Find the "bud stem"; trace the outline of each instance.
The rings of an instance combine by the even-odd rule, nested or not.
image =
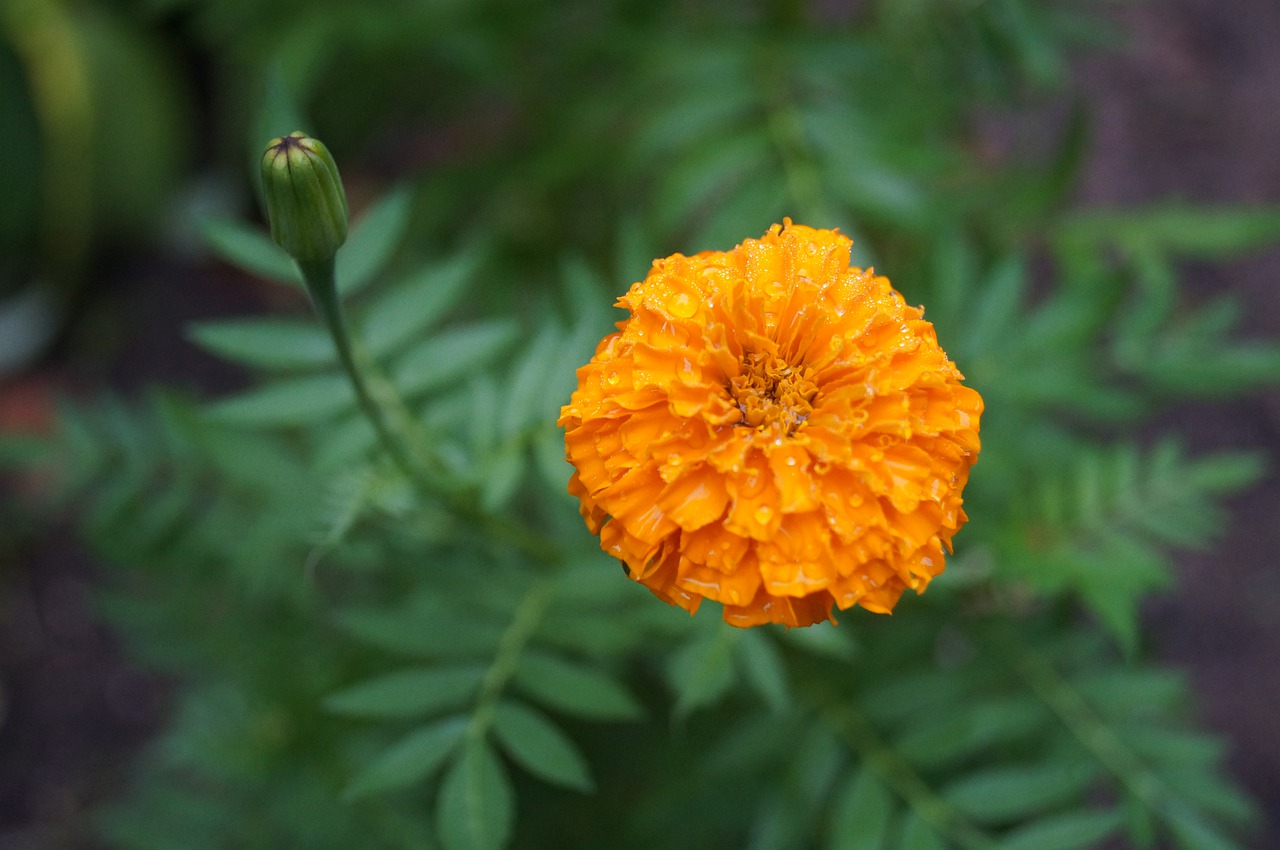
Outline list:
[[[415,480],[414,465],[402,442],[395,437],[388,423],[388,416],[369,391],[346,320],[342,304],[337,292],[334,258],[314,262],[297,261],[309,295],[332,337],[339,359],[351,382],[360,407],[373,426],[379,440],[401,470],[411,480]]]

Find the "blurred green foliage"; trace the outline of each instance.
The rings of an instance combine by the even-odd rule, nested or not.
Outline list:
[[[0,458],[52,476],[49,513],[64,508],[114,571],[100,602],[137,657],[181,683],[170,726],[137,763],[133,784],[101,814],[102,835],[119,848],[575,847],[1085,848],[1108,842],[1205,850],[1239,847],[1254,813],[1220,768],[1223,744],[1196,729],[1186,682],[1147,660],[1137,606],[1173,579],[1172,554],[1209,543],[1222,527],[1221,499],[1257,480],[1263,459],[1246,453],[1189,455],[1173,434],[1147,441],[1154,415],[1181,399],[1236,396],[1280,379],[1280,347],[1237,339],[1235,303],[1191,304],[1177,282],[1180,261],[1221,258],[1280,239],[1280,211],[1167,206],[1103,213],[1066,206],[1090,120],[1067,59],[1101,30],[1096,10],[1071,2],[688,3],[666,2],[462,3],[152,0],[125,4],[132,21],[162,29],[212,65],[212,123],[227,158],[244,162],[303,115],[359,183],[391,171],[408,179],[367,206],[339,257],[338,279],[386,396],[423,435],[439,467],[428,487],[415,486],[381,457],[321,326],[309,315],[225,320],[195,325],[190,340],[256,376],[248,390],[207,404],[173,390],[67,405],[45,446],[12,443]],[[982,457],[967,491],[970,522],[943,577],[889,619],[851,610],[837,628],[732,630],[711,611],[690,619],[623,578],[579,523],[555,418],[582,365],[615,319],[608,306],[658,255],[729,246],[783,218],[841,229],[936,325],[943,344],[986,400]],[[204,222],[206,240],[223,260],[288,287],[298,274],[258,227],[222,219]],[[1051,144],[1019,129],[1018,115],[1047,103],[1060,106]],[[31,158],[50,155],[25,106],[10,119]],[[984,120],[1014,127],[1012,151],[994,158],[980,142]],[[151,97],[144,84],[125,113],[135,128]],[[0,54],[0,86],[13,83],[12,57]]]

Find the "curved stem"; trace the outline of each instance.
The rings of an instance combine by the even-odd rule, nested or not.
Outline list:
[[[476,737],[484,737],[492,723],[497,704],[505,687],[515,673],[520,655],[538,627],[551,602],[550,582],[545,577],[537,580],[529,587],[517,608],[510,623],[500,639],[493,659],[481,683],[479,697],[467,728],[467,734]]]
[[[336,348],[339,359],[351,382],[360,407],[373,426],[380,442],[404,474],[411,480],[416,480],[414,465],[405,447],[393,433],[384,410],[369,392],[364,371],[359,365],[336,286],[333,258],[312,263],[298,263],[312,301],[327,326]]]
[[[333,340],[341,363],[351,382],[361,409],[373,426],[381,444],[408,480],[425,491],[424,477],[448,485],[451,477],[431,451],[431,441],[392,382],[383,376],[361,345],[350,333],[336,286],[334,262],[298,263],[315,307],[325,322]],[[553,540],[524,524],[485,514],[454,488],[444,487],[441,493],[456,513],[476,523],[491,539],[508,544],[546,566],[554,566],[562,561],[561,549]]]

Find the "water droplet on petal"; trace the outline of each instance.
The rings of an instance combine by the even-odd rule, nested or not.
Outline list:
[[[842,348],[844,343],[844,338],[838,334],[832,337],[830,341],[830,348],[833,350],[838,350]]]
[[[792,467],[796,466],[798,460],[793,456],[788,456],[785,460],[785,465]]]
[[[772,509],[765,505],[761,505],[754,511],[754,517],[757,523],[764,524],[768,523],[771,518],[773,513]]]
[[[693,297],[689,293],[681,292],[676,295],[671,301],[669,307],[671,313],[678,318],[690,318],[697,312],[697,305]]]
[[[617,371],[615,370],[610,370],[605,375],[605,383],[610,386],[614,386],[618,385],[621,379]]]

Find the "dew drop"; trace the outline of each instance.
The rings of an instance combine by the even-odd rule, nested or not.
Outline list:
[[[844,338],[838,334],[832,337],[829,345],[832,350],[839,350],[844,345]]]
[[[792,467],[796,466],[798,460],[793,456],[788,456],[785,460],[785,465]]]
[[[679,467],[683,461],[682,457],[677,453],[668,454],[667,461],[668,465],[675,467]]]
[[[686,319],[692,317],[695,313],[697,309],[697,305],[693,297],[687,293],[681,292],[674,297],[670,303],[670,312],[677,317]]]
[[[755,510],[754,515],[755,520],[759,523],[762,524],[768,523],[772,516],[773,510],[765,505],[761,505]]]
[[[617,371],[615,370],[611,370],[605,374],[605,382],[610,386],[615,386],[619,384],[621,379]]]

